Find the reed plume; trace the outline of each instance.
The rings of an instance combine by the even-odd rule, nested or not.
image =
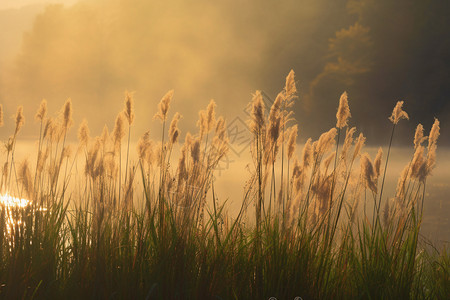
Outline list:
[[[417,149],[427,138],[423,133],[424,129],[422,124],[418,124],[415,131],[414,144],[414,149]]]
[[[24,188],[29,199],[31,199],[31,198],[33,194],[33,185],[31,173],[29,163],[27,159],[26,159],[20,164],[19,169],[19,177],[22,182],[23,188]]]
[[[37,165],[37,171],[36,169],[37,174],[43,173],[42,172],[44,168],[45,164],[45,163],[48,157],[50,152],[49,153],[49,148],[45,148],[47,149],[44,151],[41,150],[41,151],[38,156]]]
[[[173,97],[174,91],[175,90],[170,90],[163,96],[158,105],[158,114],[157,112],[154,116],[154,118],[157,118],[161,120],[161,122],[165,121],[167,118],[167,114],[170,107],[170,103]]]
[[[409,172],[411,177],[416,179],[420,178],[420,181],[424,181],[423,180],[426,176],[427,172],[426,171],[426,167],[427,163],[424,154],[424,150],[425,150],[423,146],[419,145],[415,150],[411,164]]]
[[[208,125],[206,111],[204,110],[200,110],[198,113],[199,118],[196,125],[198,126],[200,131],[199,133],[201,138],[204,136],[207,131]]]
[[[200,138],[196,138],[191,145],[191,156],[194,163],[196,163],[200,162],[200,142],[201,142]]]
[[[303,187],[305,176],[305,169],[298,159],[295,159],[293,168],[292,173],[292,179],[294,190],[294,192],[298,195],[300,194]]]
[[[297,91],[295,81],[295,72],[292,70],[291,70],[286,78],[285,91],[285,97],[286,99],[290,99],[293,98]]]
[[[288,159],[290,160],[292,157],[295,151],[296,145],[296,141],[298,133],[298,127],[297,125],[293,125],[290,130],[288,139],[287,144]]]
[[[113,132],[112,134],[115,147],[116,150],[119,150],[121,145],[122,140],[125,135],[125,130],[123,122],[124,122],[123,118],[123,114],[122,112],[117,115],[114,128],[113,127]]]
[[[215,131],[215,136],[222,140],[224,139],[227,132],[226,129],[226,124],[224,119],[222,116],[217,119],[217,121]]]
[[[368,154],[364,153],[365,154],[362,154],[360,162],[361,166],[361,175],[365,186],[370,189],[373,193],[377,194],[377,187],[376,174],[374,170],[373,164]]]
[[[18,106],[16,113],[15,120],[16,125],[15,130],[15,136],[19,132],[21,128],[24,124],[25,120],[23,113],[23,106]]]
[[[66,130],[70,128],[73,122],[72,115],[72,102],[71,98],[68,98],[65,103],[63,107],[63,126],[64,130]]]
[[[83,119],[82,123],[81,123],[79,128],[78,133],[79,146],[82,147],[87,146],[88,143],[90,138],[90,131],[88,125],[88,123],[86,119]]]
[[[100,136],[100,140],[104,147],[106,145],[110,137],[109,132],[107,125],[104,125],[102,132]]]
[[[95,179],[99,172],[98,171],[99,152],[101,147],[101,143],[100,138],[97,137],[95,140],[95,144],[90,148],[87,154],[87,158],[85,166],[85,174],[91,176],[91,178]]]
[[[328,176],[318,174],[312,186],[311,185],[311,190],[315,193],[319,206],[319,219],[323,218],[329,209],[330,205],[332,182],[332,175]]]
[[[336,128],[331,128],[330,130],[324,133],[319,137],[315,151],[315,154],[317,157],[326,153],[334,146],[335,142],[335,138],[337,134],[337,132]]]
[[[374,160],[374,166],[375,178],[378,178],[380,175],[381,167],[381,163],[383,152],[381,146],[378,150],[377,154]]]
[[[262,131],[265,126],[265,109],[261,93],[258,89],[253,96],[251,103],[251,115],[250,126],[251,130],[255,133],[258,133],[263,132]]]
[[[145,161],[147,158],[147,152],[150,145],[149,131],[148,131],[143,134],[143,135],[139,140],[137,146],[137,150],[138,156],[140,160]]]
[[[440,124],[439,120],[435,118],[435,120],[432,126],[432,128],[430,132],[428,140],[427,155],[426,175],[428,176],[430,174],[436,163],[436,159],[437,141],[440,134]]]
[[[215,110],[216,106],[217,106],[214,100],[211,100],[207,107],[206,112],[207,130],[207,132],[209,132],[215,127],[216,123],[216,119],[215,114],[216,116]]]
[[[40,104],[39,108],[35,116],[35,118],[36,120],[41,122],[45,119],[47,112],[47,101],[44,99],[43,99]]]
[[[53,120],[52,118],[48,118],[45,124],[43,132],[42,137],[44,140],[48,135],[49,131],[51,131],[51,127],[53,126]]]
[[[398,101],[396,105],[393,110],[392,114],[389,118],[389,119],[393,124],[397,124],[401,119],[405,119],[409,120],[409,118],[408,114],[404,111],[403,112],[402,107],[404,103],[404,101]]]
[[[173,144],[177,143],[178,139],[179,139],[180,131],[178,127],[178,123],[182,116],[177,111],[174,116],[170,124],[169,131],[169,141],[172,145]]]
[[[282,93],[279,93],[271,107],[269,114],[269,124],[267,129],[268,141],[270,143],[268,148],[270,149],[271,153],[271,159],[273,163],[275,161],[278,150],[278,140],[280,136],[281,126],[282,126],[281,121],[282,123],[281,114],[281,106],[284,98]]]
[[[303,149],[301,159],[302,167],[306,169],[312,164],[313,160],[313,153],[314,151],[312,145],[312,140],[310,137],[305,144]]]
[[[129,125],[130,125],[133,123],[134,119],[134,108],[133,93],[126,91],[125,94],[125,101],[124,105],[125,105],[123,113],[127,120]]]
[[[187,145],[186,143],[182,146],[181,151],[181,153],[178,164],[178,184],[180,185],[184,180],[188,178],[188,174],[186,166],[187,150]]]
[[[269,122],[270,122],[274,123],[279,117],[280,116],[282,103],[284,99],[284,97],[282,93],[279,93],[273,103],[269,112]]]
[[[351,116],[349,107],[348,102],[348,97],[347,92],[344,92],[341,96],[340,98],[338,110],[336,116],[337,120],[336,127],[340,129],[348,125],[348,120]]]
[[[360,133],[356,141],[354,149],[353,158],[352,157],[353,161],[360,153],[360,152],[364,145],[366,138],[362,135],[364,134]]]
[[[350,128],[347,128],[346,133],[340,156],[340,158],[344,160],[345,163],[346,161],[348,152],[353,142],[353,136],[356,131],[356,128],[354,127]]]

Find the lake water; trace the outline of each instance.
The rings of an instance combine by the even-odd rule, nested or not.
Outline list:
[[[450,238],[450,149],[441,147],[437,153],[437,165],[431,176],[427,181],[422,230],[423,236],[431,240],[434,244],[438,245],[449,244]],[[243,197],[245,181],[250,178],[250,174],[248,170],[248,165],[251,161],[248,147],[242,150],[236,146],[231,145],[232,149],[229,153],[220,163],[218,168],[215,172],[215,191],[218,198],[219,202],[227,201],[227,207],[230,216],[235,216],[240,209]],[[413,154],[413,150],[411,146],[410,148],[392,148],[387,173],[385,187],[383,194],[383,199],[393,198],[398,177],[405,165],[408,164]],[[37,145],[34,143],[19,141],[16,148],[16,162],[28,156],[31,162],[35,162],[35,156]],[[367,147],[362,150],[369,153],[373,159],[378,148]],[[136,148],[134,144],[130,148],[133,154],[130,159],[136,161],[135,150]],[[359,170],[359,164],[356,160],[354,170]],[[383,146],[385,160],[387,148]],[[0,162],[4,162],[4,154],[2,154]],[[174,166],[178,158],[174,155]],[[297,149],[297,153],[300,153],[301,149]],[[82,167],[83,163],[78,163]],[[178,153],[175,149],[174,153]]]

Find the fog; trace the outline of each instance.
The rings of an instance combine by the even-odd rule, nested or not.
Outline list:
[[[24,7],[6,1],[0,12],[2,46],[0,64],[0,100],[8,116],[13,114],[17,105],[23,104],[30,121],[42,98],[48,99],[50,110],[57,110],[69,96],[74,102],[76,123],[87,117],[92,128],[99,131],[106,122],[111,126],[116,113],[121,109],[124,90],[134,91],[139,110],[136,114],[136,134],[155,128],[150,121],[158,101],[170,88],[175,90],[174,107],[184,115],[182,126],[185,131],[193,129],[198,110],[206,105],[211,98],[217,101],[219,111],[230,121],[235,118],[257,88],[264,91],[272,100],[284,85],[284,78],[291,68],[295,70],[299,93],[294,109],[301,128],[306,135],[316,136],[332,125],[339,97],[344,90],[348,91],[353,123],[367,135],[370,143],[386,143],[385,131],[390,127],[386,120],[397,100],[405,100],[405,108],[412,120],[399,129],[401,143],[406,144],[419,121],[429,128],[435,116],[441,120],[443,133],[447,131],[449,88],[449,21],[445,14],[449,2],[347,0],[223,1],[202,1],[80,0],[44,6],[44,1],[23,1]],[[449,144],[449,134],[443,134],[440,142]]]

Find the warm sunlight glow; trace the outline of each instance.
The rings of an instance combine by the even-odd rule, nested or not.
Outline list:
[[[12,196],[7,193],[3,195],[0,195],[0,204],[4,206],[9,208],[20,207],[25,207],[29,205],[30,203],[30,201],[26,199],[21,198],[17,198]]]

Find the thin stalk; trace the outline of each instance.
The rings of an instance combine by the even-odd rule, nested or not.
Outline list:
[[[41,146],[42,142],[42,131],[43,121],[41,118],[40,126],[39,137],[38,152],[38,156],[36,162],[35,174],[34,178],[34,182],[33,186],[36,187],[37,175],[38,164],[41,156],[41,152],[42,148]],[[36,197],[38,192],[38,191],[36,189],[35,194]]]
[[[161,142],[160,169],[159,190],[158,200],[159,204],[159,211],[160,215],[159,217],[160,233],[160,237],[163,238],[164,214],[164,210],[163,189],[162,185],[164,184],[163,179],[164,181],[164,176],[163,171],[165,174],[164,159],[164,137],[166,120],[163,121]]]
[[[392,129],[388,150],[385,166],[383,174],[382,185],[381,187],[379,200],[378,207],[376,207],[377,211],[377,214],[379,214],[379,210],[381,205],[383,191],[386,174],[389,158],[391,147],[393,139],[394,132],[396,124],[394,122]]]
[[[129,124],[128,140],[127,147],[126,163],[125,172],[125,181],[124,179],[125,185],[127,181],[128,167],[129,153],[130,143],[131,127],[131,124]],[[131,174],[130,175],[131,177]]]

